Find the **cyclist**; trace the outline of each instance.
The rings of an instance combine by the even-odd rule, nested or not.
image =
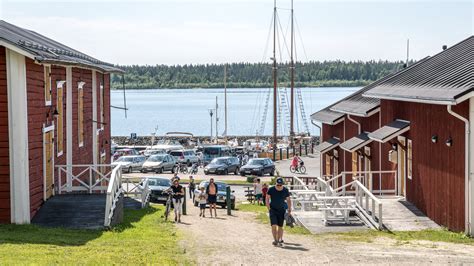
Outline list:
[[[291,166],[295,168],[295,170],[296,170],[300,167],[298,166],[303,164],[303,163],[302,159],[297,155],[295,155],[292,160],[291,165]]]

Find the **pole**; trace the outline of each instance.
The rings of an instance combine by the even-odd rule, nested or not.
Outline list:
[[[225,126],[224,132],[225,136],[225,143],[227,144],[227,108],[227,88],[226,84],[227,70],[227,64],[225,64],[224,67],[224,112],[225,110],[224,116],[225,122],[224,120]]]
[[[273,94],[273,126],[273,139],[272,141],[273,151],[275,151],[277,144],[277,71],[276,50],[276,17],[277,15],[276,0],[274,0],[274,18],[273,25],[274,23],[273,44],[273,79],[274,83]]]
[[[213,109],[208,109],[210,116],[210,143],[212,143],[213,131],[212,126],[213,122],[212,124],[213,120],[212,118],[213,114]]]
[[[232,204],[231,203],[231,190],[230,186],[226,186],[226,199],[227,211],[227,215],[231,215]]]
[[[293,0],[291,2],[291,40],[290,71],[291,84],[290,87],[290,103],[291,101],[290,108],[290,143],[292,147],[293,145],[294,129],[294,71],[295,69],[293,53],[294,53],[294,19]]]
[[[408,67],[409,63],[409,39],[407,39],[407,56],[406,63],[406,67]]]
[[[186,202],[186,187],[183,187],[184,195],[182,201],[183,199],[182,211],[183,215],[187,215]]]
[[[215,131],[216,137],[216,143],[218,143],[218,120],[219,122],[218,113],[218,96],[216,96],[216,104],[215,108],[216,112],[215,113],[216,117],[215,115],[216,121],[216,127],[215,125],[216,129]]]

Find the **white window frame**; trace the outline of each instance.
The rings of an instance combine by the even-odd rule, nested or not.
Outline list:
[[[80,110],[79,105],[79,101],[81,101],[80,96],[80,92],[82,89],[82,95],[84,98],[84,91],[83,86],[84,88],[85,82],[80,81],[82,82],[78,82],[78,102],[77,106],[78,116],[78,145],[79,147],[83,147],[84,145],[84,136],[85,138],[84,129],[84,102],[82,98],[82,110]],[[80,114],[82,111],[82,125],[80,119]],[[81,139],[81,126],[82,128],[82,142]]]
[[[408,179],[412,180],[413,176],[413,154],[412,156],[413,150],[412,141],[411,139],[407,139],[407,177]]]
[[[104,109],[105,104],[104,97],[104,86],[101,82],[100,87],[100,91],[99,89],[100,97],[100,127],[103,131],[104,127],[104,114],[105,116]]]
[[[63,155],[64,153],[64,121],[64,92],[65,88],[62,86],[67,82],[64,80],[61,81],[57,81],[57,87],[56,85],[57,90],[59,88],[63,89],[62,94],[63,97],[62,102],[63,107],[62,105],[60,116],[63,116],[62,123],[62,127],[61,129],[58,126],[56,133],[58,136],[59,134],[59,130],[61,130],[62,133],[62,150],[58,151],[60,150],[57,151],[57,157],[59,157]],[[59,145],[55,145],[57,146],[57,149],[59,149]],[[58,109],[58,106],[56,106],[56,109]],[[56,95],[56,99],[58,96],[59,95]],[[56,138],[59,139],[59,138],[60,137]]]
[[[49,68],[49,77],[47,77],[49,80],[49,97],[50,101],[46,100],[46,80],[44,80],[44,84],[45,102],[45,106],[52,106],[52,90],[53,84],[52,86],[51,69],[51,65],[44,65],[43,71],[44,71],[43,75],[45,79],[46,73],[46,69]]]

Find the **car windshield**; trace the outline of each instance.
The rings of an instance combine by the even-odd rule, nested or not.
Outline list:
[[[212,160],[211,163],[214,164],[225,164],[227,160],[225,159],[220,158],[216,158]]]
[[[227,184],[225,183],[218,183],[216,182],[218,189],[218,190],[222,192],[226,190]],[[204,182],[202,186],[207,187],[209,183],[210,182]]]
[[[209,148],[204,148],[204,154],[211,155],[218,155],[220,150],[220,148],[215,148],[207,147]]]
[[[171,154],[169,155],[176,156],[182,156],[183,154],[183,152],[180,152],[174,151],[169,153]]]
[[[171,185],[171,181],[167,179],[155,179],[157,178],[153,179],[154,178],[150,179],[149,180],[149,185],[152,186],[161,186],[170,187]]]
[[[251,165],[264,165],[264,161],[262,160],[257,160],[251,159],[253,160],[250,160],[248,164]]]
[[[121,157],[115,161],[119,162],[131,162],[133,161],[133,157]]]
[[[159,162],[163,161],[165,156],[161,155],[156,155],[149,157],[150,158],[146,161],[155,162]]]

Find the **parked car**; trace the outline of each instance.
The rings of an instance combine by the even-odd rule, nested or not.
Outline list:
[[[114,153],[112,157],[113,157],[113,162],[122,156],[135,155],[139,155],[139,153],[134,149],[126,148],[124,149],[117,149]]]
[[[227,184],[223,182],[215,182],[218,188],[217,200],[216,205],[218,205],[222,207],[222,208],[226,208],[227,205],[226,200],[226,190]],[[193,199],[194,205],[194,206],[198,206],[198,203],[197,196],[200,192],[200,188],[202,187],[207,188],[207,187],[209,183],[208,181],[202,181],[196,188],[195,193],[196,197]],[[235,200],[234,191],[231,191],[231,208],[235,210]]]
[[[169,152],[170,155],[173,156],[178,163],[184,163],[190,166],[194,163],[199,163],[200,159],[198,155],[192,150],[174,150]]]
[[[142,166],[146,160],[146,157],[141,155],[130,155],[126,156],[122,156],[116,160],[111,164],[114,167],[120,164],[122,168],[122,172],[125,172],[130,173],[133,171],[137,170],[141,170]]]
[[[204,173],[207,175],[208,174],[222,174],[226,175],[229,173],[239,174],[240,164],[238,158],[234,157],[219,157],[221,158],[216,158],[211,161],[204,169]]]
[[[167,204],[166,203],[168,195],[165,191],[165,190],[169,189],[172,184],[170,179],[165,177],[150,177],[149,179],[148,177],[149,186],[151,191],[150,196],[150,200],[151,202]]]
[[[147,158],[151,156],[151,155],[166,154],[166,151],[162,149],[147,149],[143,151],[143,155],[147,157]]]
[[[147,172],[153,172],[162,173],[165,171],[171,171],[173,174],[175,171],[177,161],[171,156],[167,154],[159,154],[157,155],[153,155],[148,158],[143,165],[141,171],[142,172],[146,173]]]
[[[254,175],[262,176],[265,174],[270,174],[270,176],[273,176],[275,172],[275,166],[272,160],[271,160],[267,158],[256,158],[249,160],[249,162],[245,165],[240,168],[240,172],[241,176],[244,176],[249,174]]]

